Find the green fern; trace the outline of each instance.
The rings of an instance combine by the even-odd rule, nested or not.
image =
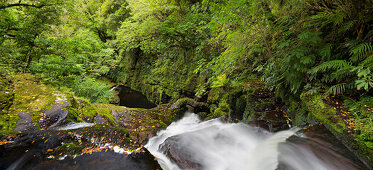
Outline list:
[[[352,77],[356,75],[356,73],[352,71],[355,67],[351,65],[348,65],[348,66],[341,68],[331,74],[331,81],[335,81],[342,80],[346,79],[348,77]]]
[[[369,56],[363,61],[360,63],[364,66],[373,67],[373,54],[372,54]]]
[[[346,90],[350,90],[354,88],[354,84],[348,83],[339,83],[341,84],[337,84],[330,87],[328,89],[326,92],[327,94],[331,94],[336,95],[342,94],[346,92]]]
[[[338,29],[338,33],[343,33],[351,29],[356,24],[358,20],[351,20],[347,22]]]
[[[308,71],[309,74],[313,74],[322,73],[331,70],[336,70],[340,69],[344,67],[348,67],[352,65],[351,64],[345,60],[329,60],[331,61],[327,61],[313,68]]]
[[[350,52],[352,56],[350,60],[354,62],[356,62],[360,61],[369,55],[371,55],[373,52],[373,45],[372,47],[371,43],[364,43],[360,44],[351,49],[351,51]]]
[[[332,55],[332,44],[327,44],[321,48],[319,52],[319,54],[322,58],[322,60],[329,60]]]

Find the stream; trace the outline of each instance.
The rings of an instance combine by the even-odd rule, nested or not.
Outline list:
[[[329,170],[372,169],[365,165],[351,152],[330,135],[327,131],[320,131],[319,127],[315,128],[315,132],[303,134],[296,128],[275,133],[271,133],[266,130],[240,123],[225,123],[217,119],[202,122],[197,115],[192,113],[186,113],[185,117],[178,121],[173,123],[166,129],[158,132],[157,136],[151,138],[145,147],[157,158],[160,165],[164,170],[196,169],[207,170],[272,170],[276,169],[297,170]]]

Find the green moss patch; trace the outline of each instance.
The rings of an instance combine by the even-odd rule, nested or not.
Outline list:
[[[336,110],[335,110],[330,106],[326,104],[325,103],[321,95],[315,95],[313,96],[303,96],[302,101],[303,101],[310,112],[310,116],[313,116],[326,125],[326,127],[330,128],[334,131],[339,133],[343,133],[346,129],[347,131],[347,126],[343,120],[343,119],[339,117]]]

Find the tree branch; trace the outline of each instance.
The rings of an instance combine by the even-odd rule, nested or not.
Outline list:
[[[45,4],[38,5],[30,4],[26,4],[18,3],[16,4],[9,4],[0,6],[0,9],[4,9],[12,7],[22,6],[25,7],[29,7],[40,8],[38,9],[48,6],[58,5],[62,3]]]

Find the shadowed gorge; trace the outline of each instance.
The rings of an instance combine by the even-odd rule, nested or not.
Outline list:
[[[140,92],[133,90],[128,87],[124,86],[117,86],[115,90],[119,91],[119,100],[120,98],[119,104],[120,106],[124,106],[132,108],[145,108],[147,109],[154,108],[156,105],[149,101],[146,96],[145,96]]]

